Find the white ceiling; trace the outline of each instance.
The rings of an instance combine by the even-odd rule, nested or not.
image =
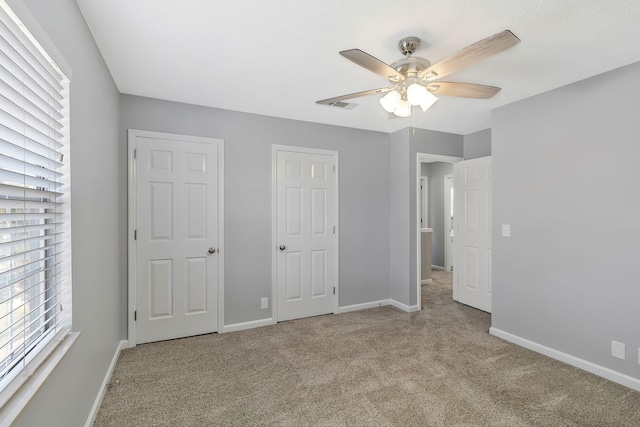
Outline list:
[[[243,0],[77,0],[120,92],[130,94],[271,116],[387,132],[408,126],[464,134],[490,127],[490,115],[493,108],[629,64],[640,60],[640,0]],[[358,48],[389,64],[402,56],[397,48],[398,41],[405,36],[418,36],[422,44],[414,55],[424,57],[434,63],[475,42],[508,28],[523,41],[517,46],[443,79],[499,86],[503,90],[491,100],[481,100],[443,97],[426,113],[416,112],[410,118],[389,120],[378,102],[378,95],[354,99],[358,106],[353,110],[317,105],[314,101],[389,85],[385,79],[356,65],[338,54],[342,50]]]

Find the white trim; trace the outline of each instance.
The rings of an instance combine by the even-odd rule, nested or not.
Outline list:
[[[386,299],[387,300],[382,300],[356,304],[345,306],[338,307],[337,313],[340,314],[357,311],[390,305],[390,300]]]
[[[446,271],[445,267],[434,265],[431,266],[432,270],[442,271]]]
[[[338,313],[339,294],[340,290],[339,285],[339,237],[340,233],[339,218],[339,152],[331,150],[273,144],[272,147],[272,220],[272,287],[271,291],[272,309],[272,317],[277,324],[277,248],[278,244],[277,239],[277,202],[276,198],[277,174],[277,151],[285,151],[299,153],[316,154],[332,156],[335,164],[334,183],[334,219],[336,228],[334,242],[334,280],[335,292],[333,302],[333,314]]]
[[[224,206],[224,140],[220,138],[201,137],[142,130],[128,129],[128,240],[128,347],[135,347],[137,341],[134,315],[136,308],[136,288],[135,284],[136,272],[136,242],[134,238],[134,232],[136,228],[137,208],[136,179],[137,173],[134,152],[136,148],[136,138],[143,137],[158,139],[179,140],[198,143],[215,144],[218,148],[218,240],[217,244],[218,250],[218,281],[217,285],[218,297],[218,324],[217,331],[222,330],[224,323]]]
[[[417,202],[420,200],[420,181],[422,174],[421,167],[421,163],[446,162],[455,164],[455,163],[465,159],[461,157],[430,154],[417,152],[416,155],[416,195],[415,193],[416,207],[416,293],[417,309],[413,311],[421,311],[421,244],[420,203]],[[453,241],[455,246],[457,241]]]
[[[560,351],[512,334],[493,327],[491,327],[488,332],[492,335],[536,352],[568,364],[604,378],[640,392],[640,379],[634,378],[627,375],[568,354]]]
[[[421,281],[421,285],[432,283],[434,281],[431,279],[422,279]]]
[[[418,305],[409,306],[403,303],[397,301],[393,299],[389,299],[389,305],[406,312],[416,312],[421,310],[420,306]],[[420,296],[420,294],[417,295]],[[417,299],[420,300],[420,298]]]
[[[399,302],[393,299],[384,299],[386,300],[381,300],[351,305],[339,307],[337,313],[345,313],[367,309],[385,306],[391,306],[403,311],[408,312],[413,312],[420,311],[418,305],[409,306],[405,304]]]
[[[9,426],[14,422],[26,407],[33,397],[55,368],[76,341],[81,332],[69,332],[61,341],[47,356],[47,357],[21,385],[20,387],[0,410],[0,427]]]
[[[136,309],[136,301],[135,278],[137,274],[135,253],[136,251],[136,243],[133,238],[136,226],[135,218],[137,218],[137,203],[136,180],[137,174],[136,163],[134,160],[134,148],[135,150],[134,133],[128,129],[128,216],[127,220],[128,224],[128,286],[128,312],[127,316],[128,326],[128,343],[129,347],[135,347],[137,341],[135,324],[134,323],[134,313]]]
[[[455,266],[451,252],[449,229],[450,216],[454,216],[454,228],[455,226],[455,219],[454,212],[450,212],[451,200],[450,193],[452,186],[455,193],[455,188],[453,185],[454,174],[448,174],[443,176],[444,186],[444,200],[450,202],[445,204],[444,227],[443,226],[444,236],[444,245],[445,265],[444,270],[450,272],[452,264]],[[454,246],[455,242],[455,233],[454,235]]]
[[[418,182],[421,188],[420,197],[421,204],[420,209],[420,219],[424,219],[426,221],[420,223],[422,228],[430,228],[429,221],[430,216],[429,209],[429,176],[421,176]]]
[[[266,318],[268,319],[263,319],[238,323],[226,325],[217,332],[224,333],[233,332],[251,329],[267,326],[273,325],[276,323],[273,318]]]
[[[118,360],[120,354],[123,349],[129,347],[127,340],[121,340],[117,346],[111,362],[107,371],[88,417],[84,427],[91,427],[94,423],[100,407],[106,393],[107,387],[109,383]]]

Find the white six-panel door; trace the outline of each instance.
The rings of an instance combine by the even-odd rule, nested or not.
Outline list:
[[[454,196],[455,200],[454,204],[457,235],[457,255],[454,270],[454,285],[457,289],[457,297],[460,302],[487,312],[491,312],[492,291],[491,282],[491,182],[491,156],[454,163]]]
[[[220,283],[221,216],[220,195],[221,189],[222,141],[136,131],[130,131],[130,142],[135,150],[134,171],[135,189],[135,305],[134,310],[135,342],[140,343],[170,339],[218,331],[218,287]]]
[[[330,313],[334,311],[334,288],[336,284],[335,210],[336,206],[336,182],[334,168],[337,158],[337,153],[329,152],[325,154],[318,150],[289,151],[285,148],[274,148],[276,176],[275,189],[275,216],[276,302],[276,320],[281,321]]]

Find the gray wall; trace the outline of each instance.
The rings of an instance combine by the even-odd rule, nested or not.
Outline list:
[[[73,283],[73,328],[82,334],[42,387],[17,421],[15,426],[77,426],[84,425],[120,339],[122,314],[120,297],[126,280],[125,200],[117,180],[127,172],[119,157],[119,95],[74,0],[25,0],[26,5],[72,68],[71,97],[71,155]]]
[[[417,279],[418,275],[417,262],[416,232],[417,222],[416,206],[417,202],[416,197],[416,173],[417,153],[424,153],[435,154],[459,157],[463,157],[463,136],[455,134],[412,128],[409,128],[410,141],[409,142],[409,160],[408,158],[409,172],[408,176],[409,184],[409,220],[408,224],[409,242],[409,301],[400,301],[412,306],[417,304]]]
[[[475,132],[464,136],[464,156],[465,160],[483,157],[491,155],[491,129],[486,129],[481,131]]]
[[[511,238],[493,236],[493,327],[635,378],[640,378],[638,351],[640,344],[640,289],[637,266],[640,255],[640,192],[637,187],[640,182],[640,156],[638,106],[640,95],[640,62],[503,107],[494,111],[492,120],[493,156],[493,230],[499,230],[501,224],[511,224]],[[626,343],[626,361],[610,357],[611,339]]]
[[[126,129],[137,129],[225,139],[225,325],[271,318],[271,309],[260,309],[260,297],[271,297],[272,244],[271,236],[272,144],[291,145],[335,150],[339,152],[340,289],[339,304],[343,306],[389,298],[389,138],[387,134],[242,113],[126,95],[122,95],[122,124],[120,134],[120,161],[126,164]],[[119,315],[126,319],[126,305],[123,299]],[[123,182],[121,202],[126,202],[126,188]]]
[[[410,263],[409,232],[410,228],[409,217],[407,210],[411,196],[407,184],[409,177],[409,138],[408,129],[403,129],[389,135],[388,159],[390,171],[388,186],[390,193],[390,202],[388,208],[390,215],[390,239],[389,243],[390,249],[390,277],[389,281],[390,287],[390,298],[405,304],[409,304],[409,273]]]
[[[445,267],[445,215],[444,192],[444,175],[453,175],[453,164],[444,162],[435,162],[426,164],[428,170],[429,184],[429,227],[433,229],[432,244],[432,265]]]

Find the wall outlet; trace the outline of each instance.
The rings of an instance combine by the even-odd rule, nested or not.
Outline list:
[[[261,309],[267,309],[268,307],[268,299],[267,297],[263,297],[262,299],[261,297]]]
[[[612,356],[622,360],[625,360],[625,344],[623,343],[612,340],[611,343],[611,354]]]

